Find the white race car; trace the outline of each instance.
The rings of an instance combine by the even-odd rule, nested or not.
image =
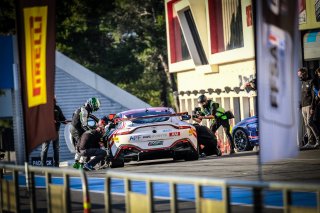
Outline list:
[[[196,130],[194,126],[184,121],[190,119],[190,116],[185,113],[175,113],[172,108],[160,107],[152,107],[154,108],[149,108],[130,110],[122,112],[116,114],[110,127],[110,131],[107,137],[107,144],[110,151],[111,163],[111,167],[123,167],[125,162],[167,158],[191,160],[197,160],[199,156]]]
[[[184,159],[185,160],[197,160],[199,157],[199,152],[196,129],[193,125],[186,122],[183,120],[189,120],[190,116],[186,113],[176,113],[172,108],[162,107],[150,107],[152,108],[135,109],[109,115],[109,123],[107,126],[107,132],[105,138],[105,145],[107,149],[111,168],[123,167],[125,162],[149,160],[167,158],[172,158],[176,160]],[[67,133],[68,129],[65,132],[65,137],[70,150],[74,150],[74,148],[71,144],[71,135]],[[97,119],[93,118],[90,123],[91,126],[95,126]]]

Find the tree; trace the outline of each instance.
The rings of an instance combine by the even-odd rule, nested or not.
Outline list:
[[[164,7],[164,2],[156,0],[68,0],[70,1],[56,0],[56,43],[57,49],[84,66],[152,105],[157,106],[161,105],[168,106],[172,106],[172,92],[177,90],[174,75],[169,73],[168,69],[166,49],[166,41]],[[1,25],[0,33],[15,33],[14,22],[15,18],[14,5],[14,0],[3,0],[0,4],[0,19],[1,23],[7,22],[7,25]],[[179,109],[178,100],[174,98],[175,108]]]
[[[15,33],[15,13],[14,0],[1,0],[0,3],[0,34],[6,35]]]
[[[160,99],[162,104],[166,106],[171,105],[170,101],[170,97],[172,97],[172,92],[177,90],[176,82],[173,74],[169,73],[167,60],[166,47],[166,31],[164,11],[164,2],[157,0],[115,0],[114,23],[118,26],[117,29],[120,34],[130,33],[134,33],[137,35],[135,42],[146,45],[144,53],[140,59],[145,65],[145,71],[154,70],[154,76],[158,77],[160,92]],[[179,109],[179,101],[176,96],[174,103],[176,109]]]

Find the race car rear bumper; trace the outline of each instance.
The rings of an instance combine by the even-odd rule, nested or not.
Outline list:
[[[118,149],[118,151],[114,158],[115,159],[122,158],[125,162],[134,161],[152,160],[157,159],[169,158],[173,158],[176,156],[183,156],[196,151],[194,147],[191,142],[187,139],[184,139],[177,141],[169,147],[154,149],[144,150],[139,148],[139,147],[132,145],[121,145]]]

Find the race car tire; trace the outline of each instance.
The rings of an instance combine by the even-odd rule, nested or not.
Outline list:
[[[210,129],[206,126],[195,124],[194,125],[196,129],[198,142],[199,143],[204,146],[204,148],[201,152],[205,153],[207,157],[208,156],[213,155],[221,156],[221,152],[219,148],[217,146],[217,141],[216,137]]]
[[[250,144],[248,136],[246,132],[241,128],[239,128],[235,130],[233,134],[233,138],[235,146],[238,152],[246,151],[250,151],[253,150],[253,146]]]
[[[192,161],[200,159],[199,158],[199,154],[197,150],[197,152],[195,151],[191,153],[190,153],[186,155],[185,154],[184,160],[187,161]]]
[[[124,167],[124,160],[122,159],[114,159],[116,160],[112,160],[110,163],[110,168],[115,168]]]
[[[194,150],[185,154],[184,159],[186,161],[191,161],[198,160],[199,158],[199,143],[197,143],[197,150]]]
[[[185,159],[184,158],[184,155],[182,154],[180,154],[174,153],[173,158],[174,161],[181,160]]]

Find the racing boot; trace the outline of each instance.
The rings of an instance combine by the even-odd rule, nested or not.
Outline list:
[[[79,161],[75,161],[73,165],[72,166],[73,168],[78,169],[79,169],[80,165]]]
[[[221,149],[217,147],[216,150],[216,154],[217,156],[221,156],[222,154],[221,150],[219,150]]]
[[[206,154],[204,153],[202,153],[198,156],[201,158],[205,158],[206,156]]]
[[[229,155],[231,155],[235,154],[235,152],[234,148],[231,148],[230,151]]]

